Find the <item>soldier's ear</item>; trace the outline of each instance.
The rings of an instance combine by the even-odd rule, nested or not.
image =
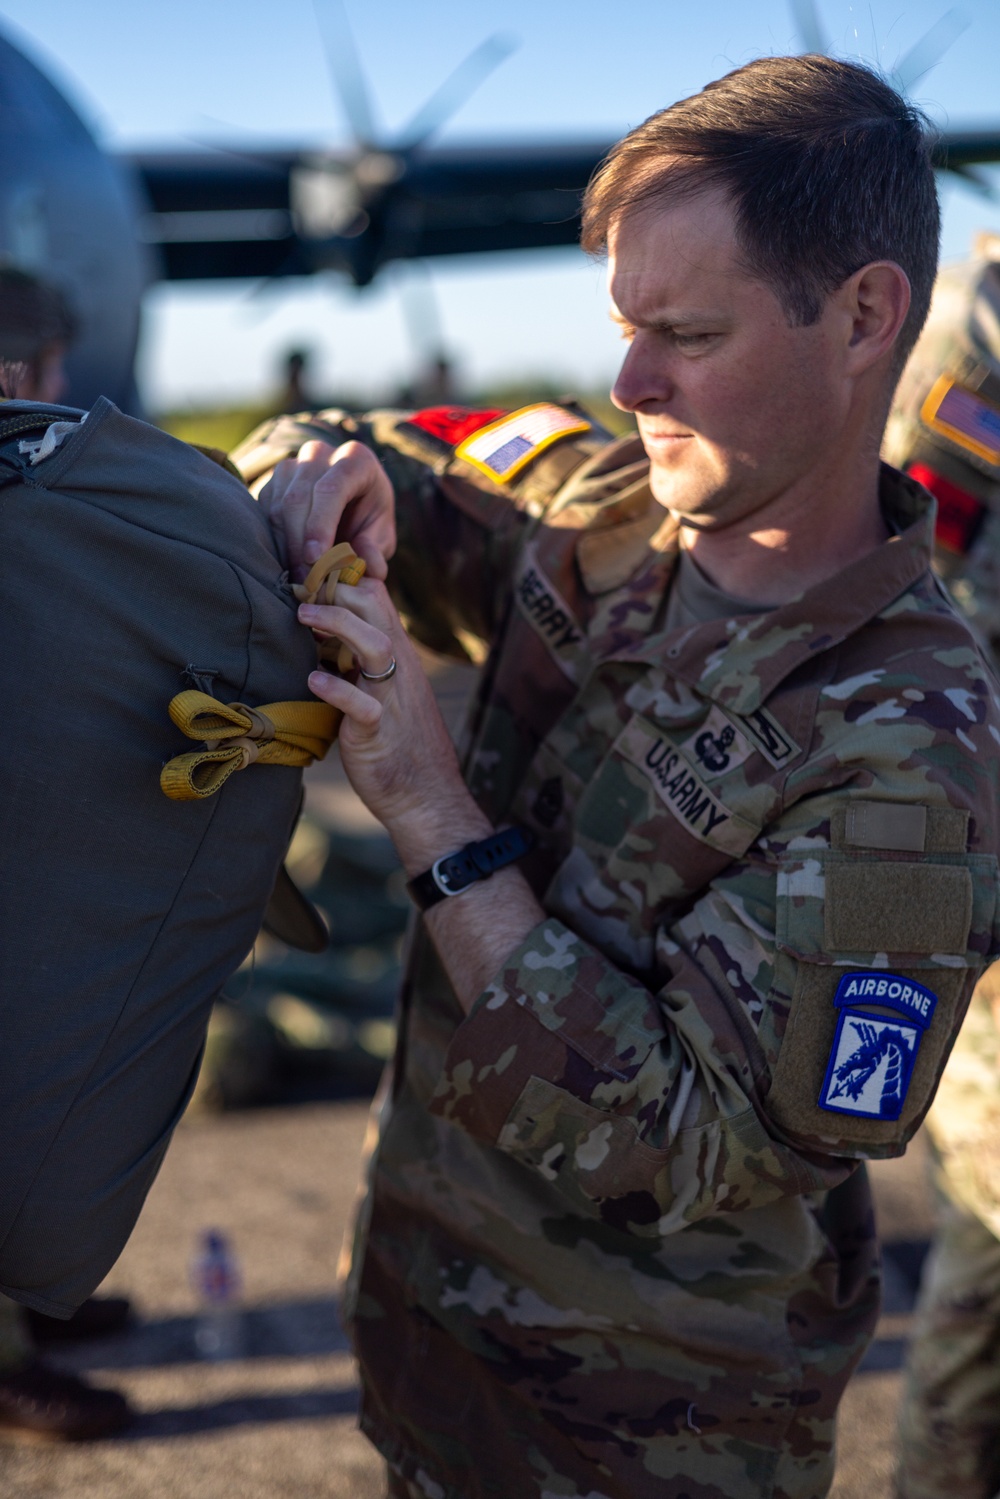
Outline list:
[[[844,282],[833,295],[843,316],[843,325],[848,338],[845,352],[849,374],[859,375],[890,356],[908,315],[911,297],[909,278],[901,267],[893,261],[877,261],[862,267]]]

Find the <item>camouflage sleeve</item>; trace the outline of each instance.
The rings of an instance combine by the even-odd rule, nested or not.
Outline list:
[[[701,894],[683,918],[655,934],[661,988],[647,987],[554,916],[544,919],[510,958],[453,1036],[431,1109],[558,1183],[572,1211],[593,1214],[630,1233],[657,1235],[711,1214],[760,1207],[778,1198],[831,1187],[850,1173],[857,1158],[899,1154],[923,1117],[986,953],[995,946],[996,866],[993,855],[943,853],[914,864],[847,855],[834,847],[844,814],[844,793],[829,789],[829,772],[803,779],[801,799]],[[875,983],[890,979],[915,1008],[932,985],[939,1009],[901,1088],[905,1107],[861,1117],[865,1101],[829,1077],[842,1047],[834,987],[863,980],[871,968]],[[939,841],[946,850],[953,818],[964,830],[966,814],[942,808]],[[873,1040],[918,1034],[916,1025],[871,1026]],[[892,1062],[873,1055],[869,1069],[886,1094]],[[965,916],[947,899],[959,886],[972,892]],[[633,897],[652,871],[634,868]]]
[[[770,1129],[760,1098],[766,1067],[748,1032],[695,963],[687,960],[667,987],[654,995],[554,918],[541,922],[508,961],[454,1037],[431,1109],[558,1183],[573,1212],[599,1215],[625,1232],[657,1236],[713,1213],[760,1207],[778,1197],[833,1186],[851,1172],[852,1161],[804,1157]],[[757,933],[744,928],[744,951],[764,948]]]
[[[518,487],[507,490],[478,477],[466,466],[456,473],[447,451],[436,453],[403,411],[381,411],[360,418],[340,411],[275,418],[254,431],[231,455],[253,493],[258,495],[278,462],[296,453],[306,441],[319,440],[337,445],[350,440],[363,442],[375,452],[392,481],[396,499],[398,546],[390,568],[389,586],[411,633],[431,649],[463,659],[483,659],[477,643],[491,640],[509,592],[510,578],[530,512]]]

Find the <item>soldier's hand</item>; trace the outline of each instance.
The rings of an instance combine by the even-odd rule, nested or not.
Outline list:
[[[365,576],[356,586],[338,585],[333,606],[301,604],[298,619],[320,634],[332,635],[350,647],[359,670],[349,679],[321,671],[311,674],[308,685],[315,694],[344,713],[338,740],[342,762],[355,791],[391,834],[408,874],[416,874],[454,846],[489,833],[490,825],[464,785],[457,758],[426,674],[383,583]]]
[[[285,563],[296,581],[302,581],[313,562],[336,542],[348,542],[365,562],[369,577],[385,580],[388,562],[396,548],[394,497],[390,480],[375,455],[361,443],[351,441],[336,447],[317,440],[304,444],[297,456],[279,463],[258,501],[267,515]]]

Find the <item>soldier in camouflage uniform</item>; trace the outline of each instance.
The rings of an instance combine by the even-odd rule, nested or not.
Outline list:
[[[909,1359],[901,1420],[898,1489],[901,1499],[992,1499],[1000,1490],[1000,964],[981,980],[927,1120],[939,1227],[923,1279]],[[904,374],[887,430],[884,452],[892,463],[909,468],[938,498],[936,566],[996,661],[1000,643],[1000,241],[982,234],[970,260],[941,272],[927,324]]]
[[[361,677],[312,676],[313,690],[344,710],[340,753],[356,788],[389,829],[416,891],[432,862],[513,823],[535,836],[531,855],[434,904],[413,931],[393,1076],[381,1109],[346,1298],[363,1384],[362,1425],[389,1461],[391,1493],[443,1499],[816,1499],[831,1483],[835,1408],[879,1315],[879,1272],[864,1159],[899,1155],[924,1115],[978,976],[996,953],[999,706],[980,649],[930,573],[934,504],[919,484],[877,464],[878,441],[896,371],[924,319],[936,262],[937,209],[925,140],[909,107],[865,70],[818,57],[753,63],[626,136],[588,193],[584,244],[610,243],[612,295],[630,344],[614,398],[638,417],[639,437],[613,442],[572,408],[284,419],[237,454],[295,567],[342,537],[366,556],[371,578],[301,618],[352,647]],[[491,647],[459,770],[416,656],[380,580],[395,549],[389,582],[415,633],[439,648],[475,639]],[[788,242],[773,232],[773,202],[784,206]]]

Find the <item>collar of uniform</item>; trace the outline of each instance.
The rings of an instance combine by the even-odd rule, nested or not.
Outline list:
[[[651,496],[647,475],[643,476],[613,498],[593,519],[576,543],[576,558],[583,584],[590,595],[597,597],[622,588],[651,554],[675,550],[678,525]]]
[[[710,622],[684,632],[649,636],[641,651],[623,651],[617,659],[670,660],[670,674],[741,715],[758,709],[784,678],[817,653],[834,647],[874,617],[919,580],[930,567],[935,507],[933,497],[917,482],[882,464],[880,499],[885,518],[897,533],[872,552],[803,593],[799,598],[763,614]]]
[[[580,575],[587,593],[596,597],[621,588],[652,552],[664,551],[676,534],[676,527],[652,496],[648,480],[649,463],[638,435],[632,434],[611,443],[581,466],[560,489],[544,518],[547,527],[578,530],[575,552]]]
[[[554,491],[543,515],[545,525],[556,529],[577,531],[600,530],[631,518],[647,507],[650,501],[647,484],[648,462],[636,437],[631,436],[608,443],[588,456]]]

